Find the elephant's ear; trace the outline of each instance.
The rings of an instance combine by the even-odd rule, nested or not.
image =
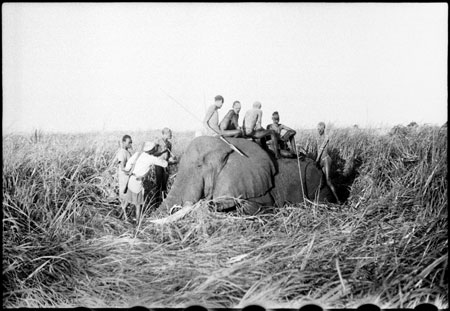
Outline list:
[[[203,167],[204,187],[204,195],[206,199],[212,199],[214,190],[217,186],[217,178],[227,163],[229,156],[232,152],[232,150],[224,149],[220,148],[212,151],[204,155],[202,163]]]
[[[230,154],[226,163],[219,175],[216,182],[216,186],[214,190],[214,197],[229,196],[246,199],[256,198],[264,195],[274,187],[273,177],[276,173],[275,167],[272,161],[265,151],[258,146],[257,144],[243,140],[244,141],[236,141],[237,147],[246,153],[249,157],[244,157],[234,152]]]

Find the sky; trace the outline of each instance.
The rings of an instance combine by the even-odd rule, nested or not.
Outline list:
[[[214,103],[214,96],[221,95],[226,99],[219,115],[221,119],[237,99],[242,103],[241,122],[244,114],[256,100],[262,103],[263,125],[270,124],[272,111],[279,111],[281,123],[294,128],[315,128],[319,121],[344,127],[356,124],[362,127],[405,125],[412,121],[440,125],[447,120],[447,101],[448,7],[446,3],[203,3],[5,3],[2,10],[3,132],[40,130],[53,132],[128,131],[160,129],[166,126],[176,131],[200,129],[206,108]]]

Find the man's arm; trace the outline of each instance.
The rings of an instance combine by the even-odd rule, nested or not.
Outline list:
[[[282,124],[280,126],[281,130],[285,130],[287,133],[287,131],[291,131],[294,133],[290,135],[289,134],[289,138],[295,135],[296,135],[296,131],[289,127]]]
[[[220,123],[219,122],[219,127],[221,130],[225,130],[228,126],[228,123],[230,123],[234,124],[232,118],[234,111],[232,110],[230,110],[224,117]]]
[[[125,168],[125,164],[124,161],[120,161],[119,164],[120,162],[120,168],[123,172],[127,173],[130,171]]]
[[[116,156],[117,162],[118,160],[120,170],[125,171],[125,155],[121,148],[119,149]]]
[[[295,131],[293,129],[283,124],[281,124],[280,127],[280,129],[289,130]]]
[[[151,165],[157,165],[165,168],[166,166],[167,168],[168,163],[167,161],[157,157],[153,156],[150,163],[148,164],[150,164],[147,171],[144,175],[140,176],[134,175],[136,176],[136,180],[142,180],[150,173],[151,169]]]
[[[139,154],[139,152],[134,154],[133,155],[130,159],[129,158],[124,168],[124,172],[128,174],[130,173],[134,166],[136,161]]]
[[[326,147],[329,141],[329,138],[328,137],[324,137],[323,141],[318,149],[316,162],[319,162],[324,150],[325,150]]]
[[[257,115],[255,127],[256,130],[263,129],[261,125],[262,119],[262,110],[259,109],[256,113]]]
[[[204,119],[204,123],[203,121],[205,127],[210,128],[212,129],[210,125],[209,126],[209,122],[211,118],[215,111],[215,106],[210,106],[207,111]]]

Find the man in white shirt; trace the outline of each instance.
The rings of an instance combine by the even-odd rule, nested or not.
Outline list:
[[[130,175],[127,186],[126,195],[127,204],[132,204],[136,206],[136,221],[139,221],[141,214],[141,209],[144,202],[144,193],[143,180],[149,173],[152,165],[157,165],[163,167],[167,167],[168,163],[166,160],[156,157],[155,154],[158,149],[158,145],[153,142],[145,142],[142,152],[135,153],[127,162],[125,169]],[[124,216],[126,221],[127,218],[126,213]]]

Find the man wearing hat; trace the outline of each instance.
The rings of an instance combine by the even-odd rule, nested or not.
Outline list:
[[[124,210],[124,218],[127,219],[125,209],[128,204],[132,204],[136,206],[136,221],[139,221],[141,214],[141,209],[144,202],[144,193],[143,180],[149,173],[152,165],[155,165],[163,167],[167,167],[168,163],[166,160],[159,158],[155,155],[158,149],[158,145],[153,142],[145,142],[141,152],[135,153],[129,160],[125,168],[129,175],[130,176],[128,181],[126,193],[126,199],[127,203],[122,207]]]

